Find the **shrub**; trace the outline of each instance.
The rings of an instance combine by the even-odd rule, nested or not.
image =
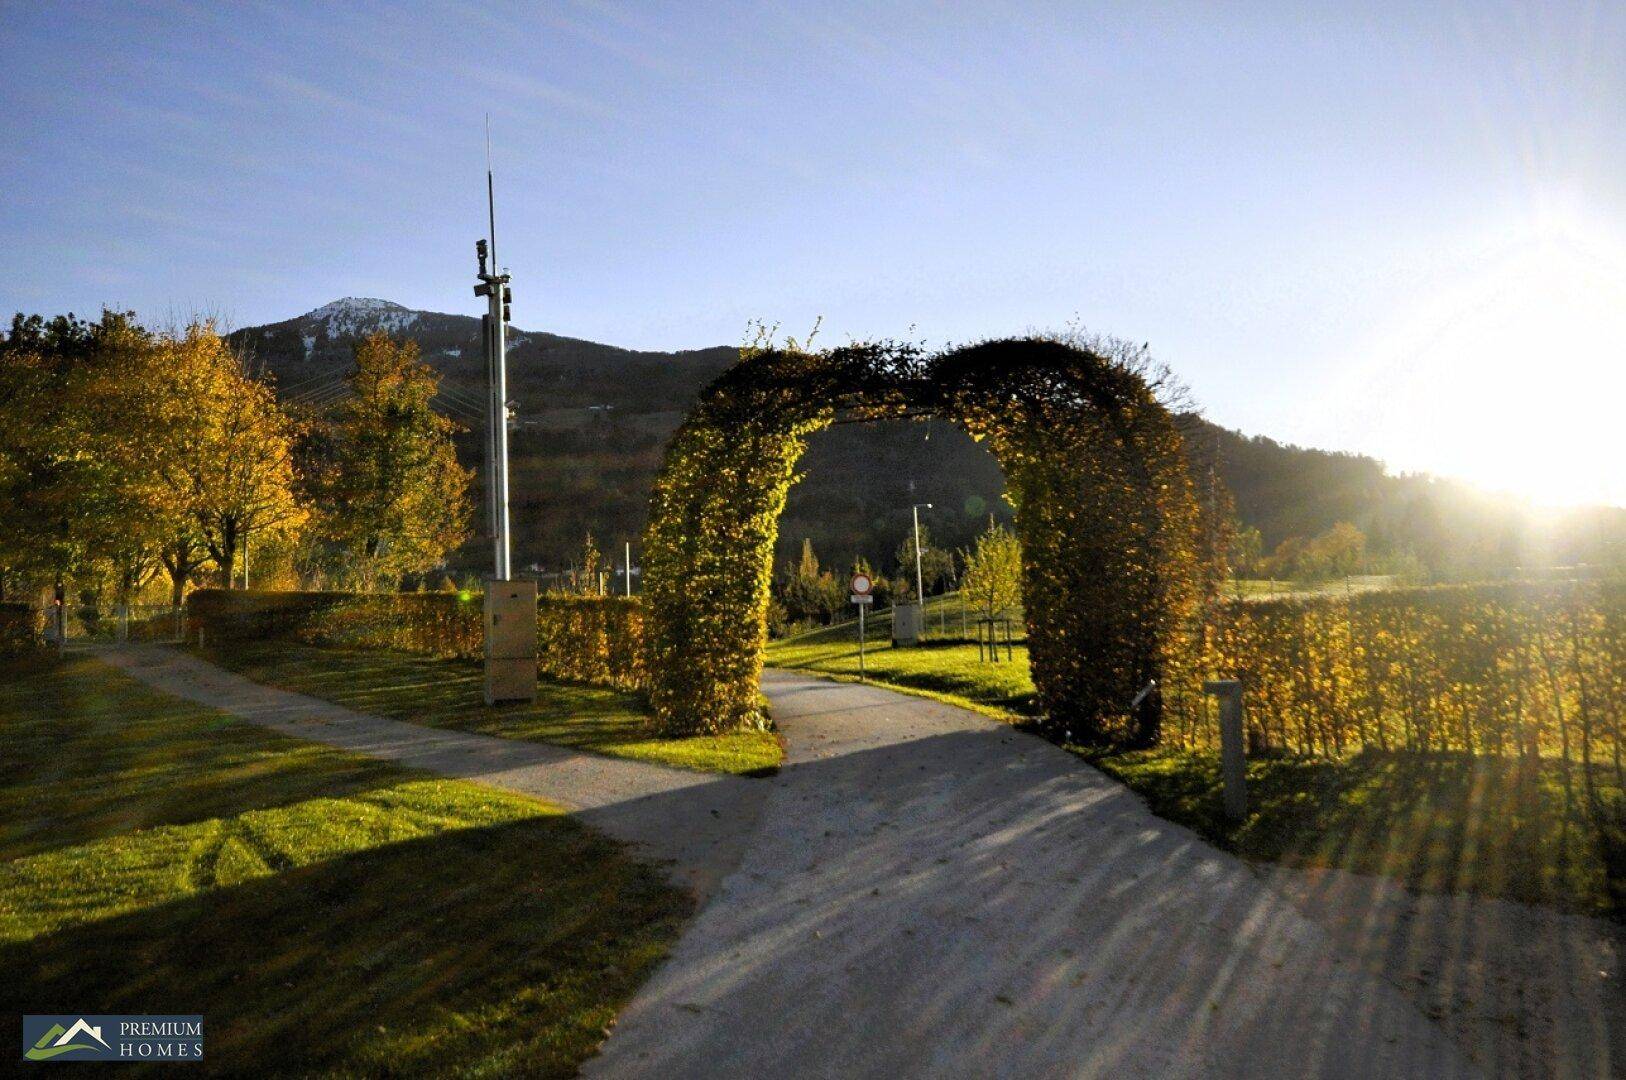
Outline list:
[[[554,677],[629,690],[642,690],[647,685],[643,643],[644,609],[638,598],[544,596],[538,604],[538,643],[539,671]]]
[[[43,647],[45,620],[43,611],[31,605],[23,603],[6,602],[0,604],[0,657],[24,656],[35,652]]]
[[[254,592],[197,590],[187,599],[189,637],[201,630],[210,641],[288,638],[313,644],[396,651],[477,661],[484,654],[481,598],[454,593],[360,594],[329,592]],[[553,677],[631,690],[643,689],[645,678],[642,656],[642,605],[636,598],[549,596],[539,599],[537,616],[539,672]]]
[[[1337,595],[1228,601],[1210,607],[1190,662],[1166,688],[1172,742],[1209,746],[1218,738],[1199,684],[1204,677],[1240,677],[1244,682],[1251,741],[1296,753],[1333,756],[1368,748],[1533,756],[1549,754],[1622,768],[1622,723],[1626,705],[1626,586],[1596,581],[1443,586]]]
[[[185,630],[188,640],[196,640],[201,635],[207,640],[254,640],[294,636],[324,610],[356,598],[354,594],[339,592],[268,592],[197,589],[186,598]]]

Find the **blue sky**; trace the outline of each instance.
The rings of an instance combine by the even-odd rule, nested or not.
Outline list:
[[[755,317],[799,334],[822,314],[824,342],[877,336],[957,342],[1073,323],[1153,344],[1217,422],[1302,443],[1376,453],[1397,468],[1439,471],[1556,502],[1626,499],[1618,421],[1626,331],[1626,5],[1612,3],[1171,5],[583,4],[374,7],[363,5],[52,5],[0,1],[0,105],[8,149],[0,158],[0,308],[47,311],[131,307],[156,320],[206,312],[240,326],[289,317],[346,294],[471,314],[472,240],[484,230],[483,114],[494,123],[502,260],[514,270],[517,324],[628,346],[665,349],[737,342]]]

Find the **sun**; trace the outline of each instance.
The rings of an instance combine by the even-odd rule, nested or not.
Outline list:
[[[1364,430],[1358,441],[1397,471],[1422,471],[1465,479],[1487,489],[1512,493],[1543,505],[1626,504],[1626,427],[1621,416],[1626,388],[1626,256],[1577,226],[1570,215],[1547,215],[1468,278],[1424,301],[1378,351],[1382,359],[1365,364],[1363,404],[1345,415]]]

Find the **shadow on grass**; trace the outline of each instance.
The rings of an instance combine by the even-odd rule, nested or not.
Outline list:
[[[261,683],[319,698],[357,711],[401,721],[504,738],[535,741],[684,768],[758,776],[771,775],[779,766],[782,752],[772,735],[757,732],[667,739],[656,732],[646,706],[637,695],[604,687],[542,678],[534,702],[487,707],[483,700],[483,673],[479,663],[382,651],[337,648],[277,640],[241,643],[197,652],[204,659]]]
[[[87,657],[70,657],[58,663],[12,670],[13,679],[0,686],[0,730],[6,752],[0,756],[0,859],[17,859],[141,828],[183,824],[290,805],[313,798],[355,795],[399,782],[401,770],[385,762],[337,753],[310,743],[285,737],[155,692]]]
[[[1240,824],[1226,821],[1222,809],[1222,785],[1217,754],[1166,750],[1085,753],[1086,758],[1146,797],[1154,812],[1185,825],[1246,858],[1306,867],[1326,867],[1395,878],[1422,892],[1463,892],[1557,906],[1589,914],[1609,913],[1622,886],[1620,865],[1601,857],[1597,832],[1582,800],[1579,768],[1571,775],[1572,799],[1567,805],[1562,765],[1549,759],[1536,762],[1447,754],[1365,752],[1340,761],[1265,756],[1248,763],[1248,815]],[[1599,767],[1593,776],[1600,789],[1615,792],[1612,775]]]
[[[487,827],[455,830],[354,854],[0,948],[0,1012],[203,1013],[206,1061],[211,1071],[241,1074],[569,1075],[601,1040],[616,1011],[673,943],[691,902],[656,871],[627,859],[616,845],[563,817],[544,817]]]
[[[969,700],[978,704],[1005,710],[1021,716],[1036,715],[1038,702],[1033,694],[1020,692],[1003,694],[992,692],[983,684],[972,678],[926,672],[903,671],[885,673],[884,682],[948,697]]]

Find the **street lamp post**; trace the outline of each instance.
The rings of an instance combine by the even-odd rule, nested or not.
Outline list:
[[[932,509],[932,504],[926,503],[924,504],[914,504],[912,508],[914,531],[914,542],[916,558],[917,582],[917,601],[921,606],[923,619],[924,603],[924,598],[920,536],[920,528],[918,510],[923,507],[927,509]]]

